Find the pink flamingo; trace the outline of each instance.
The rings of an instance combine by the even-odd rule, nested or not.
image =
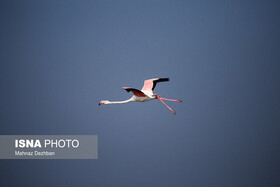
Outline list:
[[[99,105],[104,104],[119,104],[131,102],[142,102],[149,101],[155,99],[159,99],[168,109],[172,111],[173,115],[176,112],[165,103],[164,104],[163,100],[179,102],[183,102],[180,100],[169,99],[163,98],[155,94],[153,94],[153,91],[155,87],[158,82],[164,82],[169,81],[169,78],[152,78],[154,79],[145,80],[143,88],[142,87],[141,91],[137,89],[126,87],[121,87],[124,89],[128,92],[132,91],[133,95],[130,99],[122,101],[113,101],[103,100],[99,102]]]

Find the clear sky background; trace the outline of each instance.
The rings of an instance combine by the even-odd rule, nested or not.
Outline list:
[[[137,1],[32,1],[0,1],[0,134],[43,134],[66,135],[91,134],[99,136],[99,160],[0,160],[1,169],[0,184],[4,185],[61,186],[161,186],[280,186],[280,158],[280,102],[279,79],[280,40],[279,3],[275,1],[226,1],[222,0],[202,1],[155,0]],[[158,100],[148,102],[98,106],[99,100],[125,100],[132,96],[120,88],[126,86],[141,89],[144,80],[156,77],[169,77],[171,81],[158,84],[154,92],[163,97],[183,100],[183,103],[167,102],[177,112],[175,116]]]

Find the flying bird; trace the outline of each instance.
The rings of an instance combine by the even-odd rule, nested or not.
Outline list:
[[[119,104],[131,102],[142,102],[149,101],[154,99],[158,99],[170,110],[171,110],[174,115],[175,113],[175,111],[166,104],[163,100],[179,102],[183,102],[180,100],[168,99],[160,97],[159,95],[153,93],[153,91],[157,83],[169,81],[169,78],[152,78],[154,79],[149,79],[144,81],[144,85],[140,92],[138,89],[126,87],[121,87],[128,92],[132,91],[133,95],[130,99],[122,101],[113,101],[103,100],[99,102],[99,105],[104,104]]]

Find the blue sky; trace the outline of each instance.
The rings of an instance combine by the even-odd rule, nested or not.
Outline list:
[[[270,186],[279,185],[279,113],[280,108],[279,103],[279,41],[279,3],[267,1],[153,1],[1,1],[0,6],[1,55],[0,60],[0,98],[1,108],[0,112],[1,134],[91,134],[99,136],[99,160],[1,160],[2,184],[22,185],[26,184],[52,186],[57,185],[82,186]],[[175,116],[158,100],[148,102],[98,106],[99,100],[125,100],[132,96],[120,88],[126,86],[141,89],[145,80],[156,77],[169,77],[171,81],[158,84],[154,92],[163,97],[183,100],[183,103],[167,102],[177,112]]]

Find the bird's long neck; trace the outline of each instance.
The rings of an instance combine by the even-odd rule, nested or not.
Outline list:
[[[127,103],[133,101],[133,100],[131,97],[130,99],[122,101],[108,101],[107,105],[108,104],[120,104]]]

